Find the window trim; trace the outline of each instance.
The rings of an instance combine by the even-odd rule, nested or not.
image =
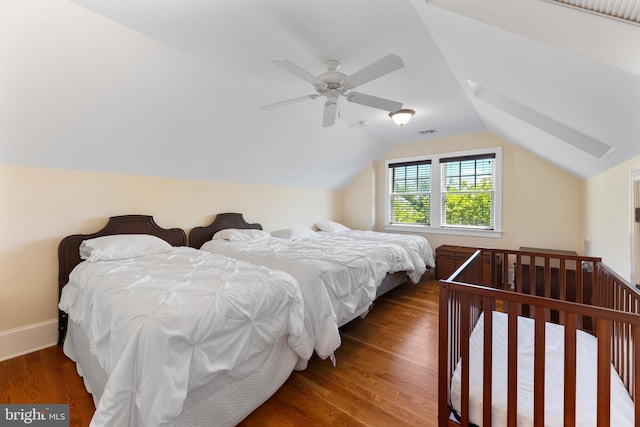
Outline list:
[[[497,238],[502,238],[502,147],[494,147],[480,149],[441,153],[427,155],[390,159],[385,160],[385,186],[384,229],[390,231],[400,231],[421,233],[445,234]],[[494,229],[490,230],[456,226],[454,227],[442,226],[440,214],[441,198],[441,176],[440,159],[465,156],[477,156],[477,155],[495,154],[495,196]],[[406,224],[390,224],[389,175],[389,166],[393,164],[422,161],[431,160],[430,225]]]

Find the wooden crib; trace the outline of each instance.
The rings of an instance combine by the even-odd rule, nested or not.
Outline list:
[[[459,269],[440,285],[439,338],[439,426],[492,425],[492,405],[493,381],[480,381],[481,397],[475,404],[482,414],[470,420],[470,408],[474,403],[470,396],[470,358],[470,337],[475,327],[482,326],[480,341],[482,378],[494,378],[493,330],[494,312],[506,313],[506,346],[507,350],[506,369],[506,402],[500,402],[508,426],[516,426],[520,419],[518,403],[518,326],[524,316],[533,319],[533,379],[532,426],[543,426],[545,422],[545,339],[548,322],[563,325],[564,345],[564,380],[564,390],[559,392],[564,400],[561,425],[573,427],[576,423],[576,401],[582,397],[576,390],[576,334],[577,329],[585,331],[597,339],[597,360],[594,374],[597,378],[597,426],[610,426],[612,375],[619,375],[631,406],[631,425],[640,425],[640,399],[636,399],[640,386],[640,352],[636,349],[640,339],[640,295],[637,289],[615,274],[597,258],[533,252],[490,249],[479,249]],[[457,367],[456,399],[459,395],[459,409],[452,406],[452,378]],[[468,284],[457,280],[462,276]]]

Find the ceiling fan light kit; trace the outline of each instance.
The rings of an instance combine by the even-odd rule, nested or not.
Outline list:
[[[389,117],[399,126],[403,126],[409,122],[409,121],[415,113],[415,111],[411,109],[400,109],[389,113]]]
[[[344,97],[347,101],[390,112],[402,110],[402,103],[374,96],[352,91],[352,89],[399,69],[404,66],[402,59],[396,55],[391,54],[348,76],[340,71],[340,63],[335,60],[330,60],[325,63],[328,70],[317,77],[293,63],[285,59],[279,58],[271,59],[272,63],[279,66],[294,75],[306,81],[314,86],[316,93],[286,100],[263,106],[262,109],[269,109],[323,96],[327,97],[325,99],[322,126],[327,127],[334,125],[337,114],[339,97]]]

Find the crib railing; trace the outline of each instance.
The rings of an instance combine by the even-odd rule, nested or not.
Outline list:
[[[597,286],[594,290],[593,303],[596,306],[607,308],[621,312],[640,314],[640,293],[637,288],[622,278],[601,262],[597,264]],[[612,326],[612,340],[611,347],[612,363],[622,380],[634,401],[640,385],[635,379],[634,366],[640,367],[640,339],[634,335],[634,331],[630,324],[618,322]],[[640,425],[637,421],[635,425]]]
[[[535,323],[534,406],[534,425],[544,425],[544,365],[545,321],[561,323],[565,328],[564,426],[575,426],[576,390],[576,330],[583,329],[595,335],[598,343],[598,426],[609,426],[611,367],[612,363],[635,402],[635,423],[640,426],[640,399],[635,399],[640,383],[640,351],[635,351],[635,344],[640,342],[640,295],[637,290],[606,267],[598,258],[491,249],[476,251],[449,279],[441,281],[440,296],[439,341],[440,352],[439,369],[439,425],[469,425],[469,337],[480,316],[484,312],[484,350],[483,378],[491,378],[492,368],[492,310],[502,311],[508,314],[508,390],[507,415],[510,425],[516,425],[517,413],[517,316],[533,317]],[[462,368],[461,407],[458,421],[453,417],[449,407],[451,378],[459,360]],[[491,425],[491,381],[485,381],[483,391],[483,425]],[[487,275],[470,275],[468,271],[482,271],[486,266],[486,258],[490,259],[491,283],[485,283]],[[460,283],[455,280],[462,274],[476,278],[475,283]]]

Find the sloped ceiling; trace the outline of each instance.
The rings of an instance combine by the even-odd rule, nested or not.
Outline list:
[[[580,177],[589,177],[630,158],[640,155],[640,26],[542,0],[486,0],[475,2],[456,0],[434,0],[430,2],[414,1],[416,8],[455,76],[489,131],[511,142],[522,146]]]
[[[197,179],[334,189],[343,189],[363,167],[384,154],[392,145],[420,141],[437,144],[440,137],[487,130],[541,155],[580,177],[589,176],[640,153],[640,28],[540,0],[513,0],[441,1],[403,0],[364,2],[353,0],[296,1],[290,0],[236,0],[227,2],[206,0],[4,0],[0,4],[0,163]],[[322,128],[322,99],[261,111],[260,106],[314,92],[312,86],[268,62],[272,57],[286,58],[313,74],[324,73],[327,59],[339,60],[348,75],[391,53],[402,57],[405,67],[357,88],[360,92],[400,101],[417,112],[411,123],[401,128],[392,123],[384,111],[341,101],[336,126]],[[426,135],[419,131],[438,130]]]

